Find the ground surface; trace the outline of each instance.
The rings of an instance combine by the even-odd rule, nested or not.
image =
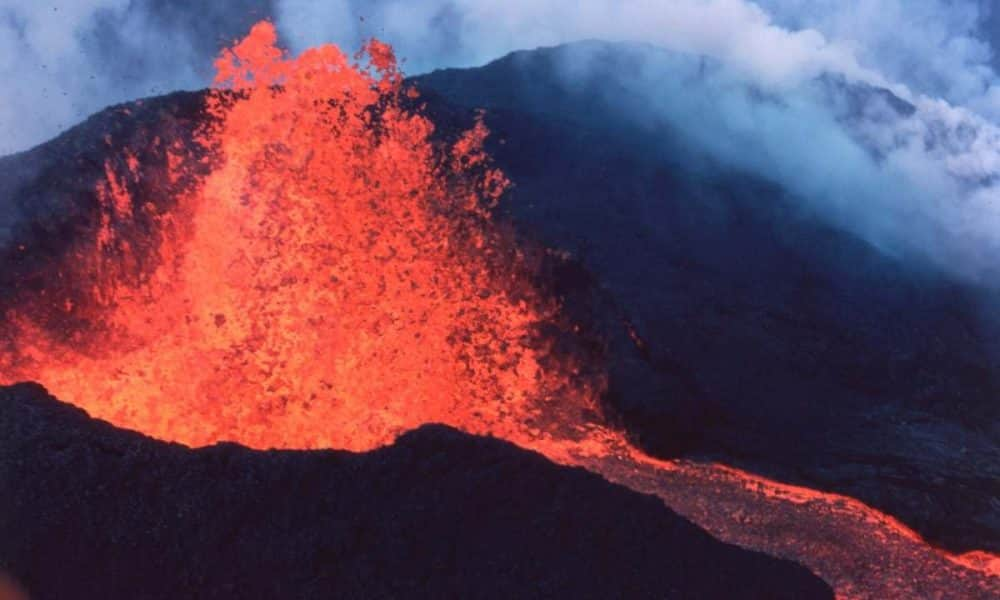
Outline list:
[[[427,426],[404,436],[393,446],[360,455],[343,452],[260,452],[229,444],[195,450],[160,442],[90,419],[84,412],[51,398],[37,385],[0,388],[0,545],[0,565],[22,583],[35,600],[70,598],[326,598],[330,597],[595,598],[832,598],[831,589],[801,566],[721,543],[650,497],[616,486],[582,469],[556,466],[540,456],[499,441],[469,436],[441,426]]]

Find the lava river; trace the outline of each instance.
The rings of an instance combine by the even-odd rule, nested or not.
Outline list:
[[[631,488],[652,494],[723,540],[801,562],[828,581],[843,598],[1000,597],[998,558],[979,553],[956,557],[932,548],[898,522],[854,500],[772,482],[721,465],[652,459],[600,419],[604,380],[601,351],[564,313],[539,276],[543,264],[559,256],[520,239],[492,213],[510,183],[481,148],[488,131],[481,123],[449,143],[435,137],[433,123],[420,112],[418,92],[406,86],[390,46],[372,40],[353,58],[329,44],[293,57],[278,47],[274,27],[265,21],[220,57],[204,121],[192,144],[175,143],[164,182],[178,184],[169,204],[135,194],[139,168],[134,150],[122,148],[96,191],[100,209],[90,236],[73,246],[59,272],[62,285],[16,305],[6,317],[0,350],[0,384],[32,379],[99,418],[160,438],[199,447],[227,439],[253,447],[369,449],[392,442],[399,433],[427,422],[442,422],[472,433],[501,437],[564,464],[582,466]]]

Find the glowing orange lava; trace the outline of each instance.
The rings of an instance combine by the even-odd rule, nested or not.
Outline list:
[[[392,441],[399,432],[434,420],[511,439],[546,437],[540,428],[547,404],[592,406],[602,383],[581,376],[571,357],[551,352],[539,326],[559,323],[558,306],[531,284],[532,261],[507,232],[491,223],[491,209],[509,184],[481,149],[488,130],[480,122],[449,148],[431,142],[432,122],[402,106],[417,93],[405,88],[391,48],[374,40],[352,61],[335,46],[315,47],[293,60],[277,47],[274,27],[265,21],[217,60],[216,87],[208,102],[209,123],[196,140],[213,158],[210,173],[167,214],[157,215],[155,246],[140,259],[140,240],[128,231],[135,212],[150,204],[129,195],[129,180],[138,177],[134,156],[126,149],[119,173],[109,164],[97,194],[103,209],[94,238],[74,254],[74,277],[94,282],[85,297],[53,299],[69,314],[92,325],[83,337],[47,330],[37,303],[15,314],[17,345],[4,379],[43,381],[55,394],[117,424],[195,446],[228,439],[256,447],[368,449]]]
[[[194,181],[166,205],[135,194],[141,175],[135,152],[126,148],[105,165],[105,178],[95,191],[101,207],[91,236],[74,247],[57,275],[62,284],[43,291],[8,314],[0,354],[0,384],[32,379],[93,415],[152,436],[196,446],[229,440],[255,447],[369,449],[392,441],[399,432],[430,422],[445,423],[475,434],[491,434],[539,451],[557,462],[585,466],[612,480],[662,497],[668,504],[723,539],[801,561],[835,585],[841,597],[874,597],[964,582],[975,590],[991,589],[997,558],[987,554],[943,558],[906,528],[854,500],[780,484],[717,466],[654,460],[631,448],[622,434],[597,422],[604,383],[600,367],[535,276],[546,253],[520,243],[491,214],[509,182],[482,151],[487,130],[481,122],[450,145],[435,140],[433,124],[415,108],[417,92],[405,86],[390,46],[372,40],[353,60],[334,46],[321,46],[292,59],[277,46],[274,26],[264,21],[217,60],[217,78],[194,150],[178,141],[171,146],[164,182]],[[818,519],[815,531],[832,522],[872,539],[867,571],[858,566],[859,548],[842,548],[836,539],[787,533],[808,518]],[[901,575],[895,584],[862,578],[891,571]],[[727,502],[738,503],[740,511],[732,518],[720,508]]]

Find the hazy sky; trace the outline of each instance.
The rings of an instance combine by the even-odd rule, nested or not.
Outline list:
[[[715,157],[769,177],[850,219],[872,241],[940,246],[944,260],[972,263],[971,272],[994,263],[1000,254],[1000,62],[994,48],[1000,22],[990,0],[281,0],[36,0],[0,0],[0,155],[25,149],[46,140],[108,104],[208,83],[213,55],[261,18],[273,18],[292,51],[326,41],[355,49],[362,38],[377,36],[393,44],[410,74],[444,66],[476,66],[514,50],[586,39],[647,42],[685,56],[710,56],[721,66],[706,82],[694,87],[673,85],[684,62],[649,63],[644,80],[631,82],[650,110],[683,126],[698,109],[698,130],[687,131],[693,142]],[[838,97],[823,96],[813,83],[820,74],[885,87],[916,106],[914,114],[901,119],[874,102],[846,121]],[[750,85],[786,99],[782,106],[749,102],[744,91]],[[585,77],[586,56],[568,69]]]
[[[0,95],[0,154],[28,148],[108,104],[179,88],[199,87],[206,83],[215,52],[264,16],[275,18],[293,50],[327,40],[354,47],[361,38],[376,35],[396,45],[411,73],[443,66],[476,66],[512,50],[589,38],[644,41],[672,49],[715,56],[766,82],[781,82],[829,71],[905,85],[911,90],[967,107],[991,118],[1000,117],[1000,95],[991,32],[998,31],[997,16],[990,13],[991,0],[757,0],[424,0],[233,0],[214,2],[189,0],[0,0],[0,75],[5,83]]]

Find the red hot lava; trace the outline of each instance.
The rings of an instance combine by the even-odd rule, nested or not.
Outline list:
[[[723,539],[801,561],[835,585],[841,597],[878,597],[930,590],[992,592],[996,580],[928,547],[904,527],[856,501],[778,484],[715,465],[654,461],[633,450],[619,433],[589,420],[604,384],[582,357],[554,347],[552,328],[574,338],[555,301],[534,284],[538,258],[491,218],[492,208],[510,184],[482,151],[487,130],[481,122],[449,146],[434,140],[432,123],[412,107],[417,93],[405,85],[390,46],[371,40],[353,60],[334,46],[321,46],[293,59],[277,46],[274,26],[264,21],[218,59],[216,85],[209,95],[207,124],[196,136],[197,153],[175,143],[164,182],[195,181],[168,206],[128,193],[139,172],[136,155],[125,149],[96,190],[102,208],[92,236],[74,249],[63,272],[73,293],[35,298],[8,315],[10,348],[0,353],[0,384],[32,379],[96,416],[159,438],[198,446],[229,439],[255,447],[369,449],[392,441],[399,432],[427,422],[443,422],[475,434],[491,434],[539,451],[556,461],[583,465],[634,489],[650,492]],[[865,544],[842,546],[821,533],[831,526]],[[995,557],[982,555],[979,571],[996,570]],[[192,170],[202,153],[208,162]]]
[[[123,176],[109,166],[97,193],[104,209],[94,238],[76,254],[75,277],[94,280],[86,296],[64,299],[64,310],[90,319],[88,335],[69,340],[48,331],[29,309],[16,314],[18,344],[5,378],[42,380],[55,393],[100,417],[160,438],[197,446],[228,439],[256,447],[369,449],[392,441],[399,432],[432,421],[517,440],[534,431],[546,404],[568,397],[590,406],[602,384],[580,377],[573,361],[551,352],[539,326],[559,322],[558,306],[530,283],[533,259],[490,219],[492,208],[509,183],[481,150],[487,131],[481,122],[448,148],[432,142],[433,124],[426,118],[402,107],[416,92],[405,87],[390,46],[370,41],[354,62],[333,45],[310,49],[294,60],[276,46],[275,28],[265,21],[217,60],[217,78],[207,106],[211,119],[196,141],[216,158],[211,171],[171,212],[157,217],[158,242],[146,272],[130,277],[140,241],[122,233],[144,199],[130,197],[123,179],[138,176],[134,156],[126,153]]]

